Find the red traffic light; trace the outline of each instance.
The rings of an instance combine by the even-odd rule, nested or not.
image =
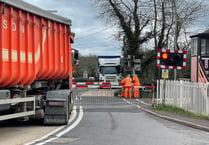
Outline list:
[[[186,51],[178,50],[161,49],[158,49],[157,58],[157,66],[158,68],[171,69],[181,69],[181,70],[185,69],[186,65]]]
[[[165,60],[168,59],[168,53],[164,52],[165,53],[162,53],[161,57],[163,57],[161,58]]]

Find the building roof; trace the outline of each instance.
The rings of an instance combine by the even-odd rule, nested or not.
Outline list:
[[[197,37],[205,38],[209,38],[209,29],[208,29],[202,33],[199,33],[195,35],[190,36],[190,38]]]

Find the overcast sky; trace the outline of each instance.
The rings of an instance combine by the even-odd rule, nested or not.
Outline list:
[[[56,10],[59,12],[55,14],[57,14],[63,16],[72,20],[72,31],[75,32],[76,37],[73,45],[73,49],[74,48],[78,49],[82,55],[87,55],[91,54],[96,55],[121,55],[121,44],[113,38],[113,32],[116,30],[104,24],[106,23],[96,18],[98,15],[98,9],[94,8],[91,3],[91,0],[23,0],[29,3],[39,7],[46,10]]]
[[[93,7],[91,3],[91,0],[23,0],[25,1],[46,10],[56,10],[59,12],[55,14],[57,14],[70,19],[72,20],[72,30],[76,35],[74,43],[72,47],[78,49],[82,55],[87,55],[91,54],[96,55],[121,55],[121,43],[120,43],[113,38],[113,33],[117,30],[111,27],[112,26],[105,25],[105,22],[101,20],[96,18],[99,14],[99,10]],[[202,18],[191,25],[191,29],[194,34],[200,33],[208,29],[209,19],[209,13],[208,16],[204,18]]]

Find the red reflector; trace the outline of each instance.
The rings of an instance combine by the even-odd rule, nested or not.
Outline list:
[[[111,83],[109,82],[103,82],[102,85],[111,85]]]
[[[165,60],[168,59],[168,54],[166,53],[162,53],[161,57],[163,57],[161,58]]]
[[[111,86],[108,86],[100,85],[100,88],[111,88]]]

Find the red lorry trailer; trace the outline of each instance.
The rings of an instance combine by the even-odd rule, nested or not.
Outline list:
[[[26,120],[32,118],[43,119],[45,124],[66,124],[69,118],[69,114],[72,107],[72,65],[71,50],[72,52],[71,44],[73,41],[74,36],[70,29],[71,25],[71,20],[54,14],[29,4],[20,0],[0,0],[0,10],[1,14],[0,19],[1,24],[0,29],[0,121],[16,118]]]

